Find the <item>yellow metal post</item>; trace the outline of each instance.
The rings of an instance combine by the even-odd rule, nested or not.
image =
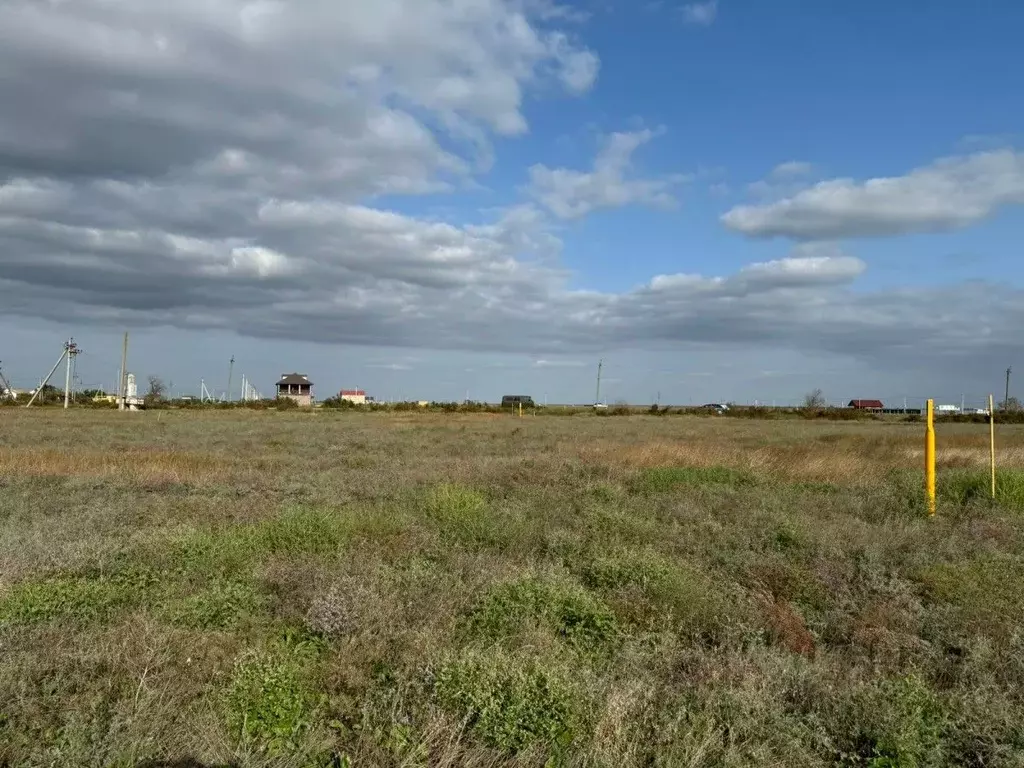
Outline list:
[[[935,441],[934,418],[934,400],[928,398],[926,406],[926,434],[925,457],[925,487],[928,506],[928,512],[930,516],[936,514],[936,486],[935,463]]]
[[[523,409],[522,402],[520,402],[519,405],[519,417],[522,418],[523,414]]]
[[[996,469],[995,436],[995,414],[993,397],[990,393],[989,399],[990,445],[991,494],[991,498],[995,501],[997,492]]]

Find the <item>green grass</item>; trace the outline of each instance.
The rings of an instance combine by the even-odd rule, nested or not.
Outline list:
[[[228,765],[252,768],[358,765],[623,766],[695,765],[1020,766],[1024,715],[1024,472],[1015,463],[1024,428],[1001,426],[1000,493],[994,504],[987,499],[986,425],[946,424],[940,430],[939,515],[929,520],[923,503],[918,424],[648,417],[551,419],[393,412],[168,411],[136,414],[8,410],[0,451],[0,765]]]
[[[159,599],[160,579],[156,573],[142,568],[108,575],[69,575],[55,576],[39,581],[21,582],[0,598],[0,623],[23,624],[68,621],[84,622],[93,621],[102,622],[111,620],[124,611]]]
[[[550,582],[534,578],[493,586],[473,608],[468,618],[468,627],[473,636],[490,642],[510,639],[536,628],[551,632],[560,640],[573,648],[587,653],[609,651],[618,639],[618,627],[614,613],[595,596],[578,586],[570,583]]]
[[[216,579],[203,586],[200,590],[169,606],[166,613],[170,621],[181,626],[197,629],[214,630],[234,629],[244,622],[258,619],[265,613],[269,598],[249,583]]]
[[[514,656],[492,649],[484,651],[468,651],[439,668],[435,685],[438,703],[451,712],[485,743],[503,752],[516,752],[538,744],[548,748],[571,743],[583,703],[580,692],[564,669],[530,656]]]
[[[238,574],[274,556],[331,558],[339,556],[351,538],[355,527],[351,518],[338,512],[297,508],[286,510],[273,518],[253,524],[233,526],[224,530],[205,530],[190,533],[175,545],[172,566],[190,573],[211,574]]]
[[[726,467],[657,467],[646,469],[639,473],[632,485],[636,491],[650,493],[663,493],[670,492],[680,487],[719,487],[734,488],[751,485],[755,482],[754,476],[746,472]]]
[[[938,473],[937,482],[937,495],[940,502],[960,506],[978,502],[987,502],[991,500],[991,477],[989,473],[973,470],[951,469]],[[1024,471],[1003,470],[997,473],[996,502],[1006,508],[1024,512]]]

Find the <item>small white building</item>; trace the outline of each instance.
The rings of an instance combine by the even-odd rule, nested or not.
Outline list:
[[[348,390],[344,389],[340,391],[340,397],[342,401],[346,401],[355,404],[364,405],[367,401],[366,391],[359,389],[354,389]]]

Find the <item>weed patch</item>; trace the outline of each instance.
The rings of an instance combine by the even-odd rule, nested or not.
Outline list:
[[[873,768],[902,768],[906,766],[926,766],[947,764],[946,745],[944,741],[944,732],[947,726],[947,715],[939,699],[921,678],[914,674],[903,678],[882,680],[864,685],[854,692],[846,722],[854,726],[845,747],[838,756],[841,763],[869,765]]]
[[[260,615],[266,607],[268,601],[266,597],[251,585],[241,582],[216,579],[196,593],[169,607],[167,612],[170,620],[178,625],[199,629],[232,629],[247,619]]]
[[[286,511],[277,517],[251,525],[237,525],[217,531],[201,531],[189,535],[175,547],[172,564],[190,573],[232,575],[242,573],[272,556],[301,557],[328,557],[340,552],[349,539],[352,527],[348,518],[342,514],[319,510],[293,509]]]
[[[305,736],[317,723],[321,702],[309,685],[301,665],[301,658],[279,650],[275,652],[249,652],[238,659],[235,663],[226,697],[228,727],[243,750],[279,754],[295,751],[302,745]]]
[[[1018,586],[1024,578],[1024,568],[1018,560],[998,557],[989,557],[958,563],[942,563],[923,569],[918,575],[919,581],[924,585],[927,597],[940,605],[952,607],[956,617],[955,624],[963,632],[980,634],[993,638],[1008,639],[1017,629],[1024,610],[1024,594]]]
[[[453,483],[446,483],[431,488],[425,495],[425,506],[427,515],[437,523],[446,537],[462,542],[473,544],[490,544],[498,539],[498,531],[497,522],[488,507],[486,498],[478,491]]]
[[[653,467],[641,471],[634,480],[632,487],[635,493],[667,493],[682,487],[702,487],[707,486],[732,488],[753,485],[755,481],[754,477],[749,473],[726,467]]]
[[[71,576],[55,577],[41,582],[27,582],[16,585],[0,600],[0,623],[25,624],[63,620],[86,621],[109,621],[118,613],[145,602],[154,595],[159,582],[155,575],[146,570],[91,578],[84,576]]]
[[[487,651],[469,651],[457,659],[442,666],[436,677],[435,690],[440,705],[462,719],[470,730],[487,745],[506,752],[516,752],[536,744],[553,745],[571,743],[580,718],[578,712],[580,694],[556,666],[531,657],[510,656],[492,648]]]
[[[620,555],[578,559],[569,566],[588,587],[608,596],[615,606],[616,612],[626,623],[650,628],[669,627],[694,640],[717,641],[728,624],[737,618],[737,611],[721,588],[709,576],[684,563],[678,563],[650,552],[627,552]]]
[[[531,628],[539,627],[550,631],[573,648],[585,652],[607,651],[613,646],[618,636],[618,629],[614,613],[600,600],[580,587],[571,584],[549,583],[535,578],[494,586],[471,612],[467,623],[473,636],[492,641],[496,641],[513,637]]]

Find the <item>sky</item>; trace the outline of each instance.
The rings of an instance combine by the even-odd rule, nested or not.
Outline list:
[[[82,351],[74,362],[82,387],[115,387],[123,332],[130,332],[129,368],[140,380],[159,375],[177,395],[238,388],[243,373],[266,396],[282,372],[306,373],[320,398],[357,386],[380,399],[495,400],[514,392],[550,402],[592,403],[603,359],[602,401],[795,403],[819,387],[831,403],[852,399],[980,401],[991,391],[1001,398],[1006,367],[1024,364],[1024,102],[1020,98],[1024,4],[1011,0],[931,3],[760,1],[492,0],[4,0],[0,10],[0,369],[16,388],[37,385],[72,335]]]

